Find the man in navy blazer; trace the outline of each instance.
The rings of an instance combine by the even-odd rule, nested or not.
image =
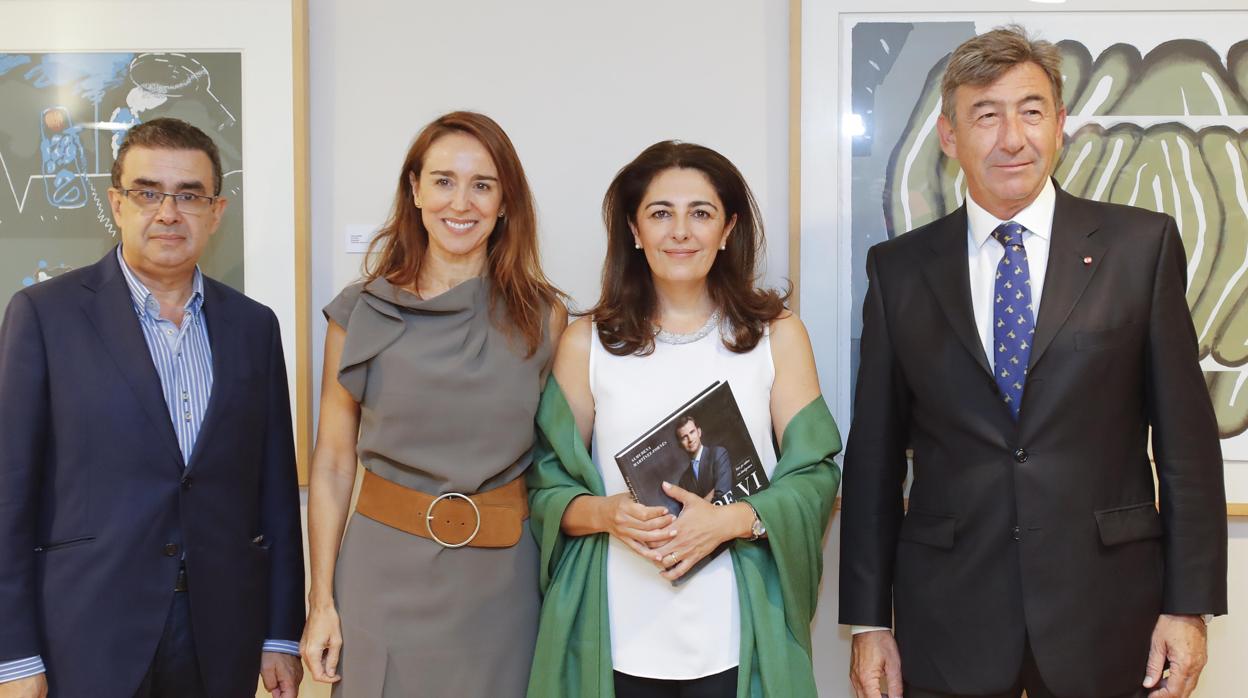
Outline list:
[[[710,495],[715,499],[732,490],[732,468],[727,450],[720,446],[705,444],[702,440],[702,430],[691,415],[685,415],[677,420],[676,435],[682,448],[690,458],[690,462],[678,481],[679,486],[702,497]]]
[[[277,318],[268,308],[201,274],[196,264],[225,209],[218,150],[206,134],[178,119],[158,119],[132,128],[115,161],[108,196],[122,242],[97,263],[20,291],[10,300],[0,331],[0,616],[0,696],[237,698],[254,694],[258,673],[275,696],[295,697],[302,674],[297,655],[304,617],[302,552],[298,493],[286,372]]]
[[[854,627],[850,677],[859,698],[878,698],[882,676],[889,696],[913,698],[1060,696],[1187,698],[1207,659],[1206,617],[1227,612],[1227,535],[1223,473],[1216,418],[1199,365],[1198,341],[1185,298],[1187,260],[1176,222],[1168,215],[1071,196],[1050,180],[1063,140],[1062,61],[1058,48],[1015,27],[993,30],[962,43],[949,57],[942,82],[942,112],[936,124],[942,151],[960,164],[969,190],[964,204],[949,215],[870,249],[855,411],[845,459],[840,578],[840,620]],[[908,450],[914,464],[908,508],[902,509]]]

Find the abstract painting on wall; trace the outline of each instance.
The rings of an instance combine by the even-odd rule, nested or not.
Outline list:
[[[230,199],[223,221],[200,263],[206,273],[242,291],[244,278],[241,107],[241,53],[57,52],[49,53],[0,53],[0,180],[0,306],[17,290],[94,262],[119,241],[106,194],[116,152],[129,127],[166,115],[186,120],[212,136],[220,150],[224,174],[222,195]]]
[[[1244,39],[1243,20],[1228,22],[1180,14],[1047,13],[1028,16],[1027,30],[1058,45],[1063,55],[1064,99],[1068,111],[1064,146],[1054,177],[1062,189],[1081,197],[1138,206],[1170,214],[1177,220],[1188,258],[1188,299],[1199,341],[1202,366],[1214,403],[1227,460],[1248,461],[1248,230],[1248,40]],[[875,243],[904,233],[961,207],[967,189],[961,170],[940,151],[935,125],[940,107],[939,82],[950,51],[967,38],[1010,21],[1006,16],[976,15],[961,19],[915,22],[852,20],[842,27],[850,53],[849,92],[840,98],[853,139],[846,200],[853,202],[843,229],[852,231],[853,308],[851,333],[855,372],[866,281],[863,269],[867,249]]]

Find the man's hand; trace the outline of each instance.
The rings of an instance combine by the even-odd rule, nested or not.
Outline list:
[[[41,673],[26,678],[0,683],[0,698],[45,698],[48,694],[48,686],[45,673]]]
[[[296,698],[299,691],[299,686],[303,676],[303,670],[298,656],[277,652],[262,652],[261,675],[265,689],[269,691],[274,698]]]
[[[1151,690],[1149,698],[1186,698],[1192,694],[1207,660],[1207,630],[1203,618],[1192,615],[1163,615],[1159,617],[1152,634],[1145,678],[1142,685]],[[1162,678],[1163,667],[1169,661],[1169,677]]]
[[[885,695],[891,698],[900,698],[903,694],[903,684],[899,651],[893,633],[888,630],[878,630],[854,634],[852,641],[850,676],[854,693],[857,698],[880,698]],[[887,692],[882,694],[880,690],[880,681],[881,677],[886,678]]]

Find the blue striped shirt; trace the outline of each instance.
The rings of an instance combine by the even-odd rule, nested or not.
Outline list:
[[[203,311],[203,275],[197,266],[194,272],[191,297],[185,302],[183,322],[179,325],[160,316],[160,303],[123,261],[120,245],[117,249],[118,261],[130,291],[133,309],[136,313],[158,375],[185,465],[190,460],[212,390],[213,378],[211,348]]]
[[[136,314],[158,376],[185,466],[190,461],[212,390],[213,378],[211,346],[203,313],[204,289],[203,275],[198,267],[194,271],[191,296],[185,304],[183,320],[180,325],[160,317],[160,303],[125,263],[119,246],[117,250],[117,260],[131,295],[132,307]],[[44,672],[45,668],[39,656],[0,663],[0,683],[33,676]],[[262,650],[299,655],[298,642],[286,640],[265,640]]]
[[[40,657],[39,656],[2,663],[0,663],[0,683],[21,679],[43,673],[45,670]]]

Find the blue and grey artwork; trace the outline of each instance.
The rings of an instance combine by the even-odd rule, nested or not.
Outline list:
[[[67,109],[58,106],[45,109],[41,115],[41,132],[40,148],[44,189],[49,205],[59,209],[76,209],[85,205],[89,196],[83,147],[80,135],[81,129],[73,125]]]
[[[1063,54],[1064,100],[1068,113],[1064,145],[1054,176],[1061,187],[1080,197],[1150,208],[1175,217],[1188,255],[1188,300],[1199,339],[1202,363],[1224,439],[1248,431],[1248,40],[1229,38],[1216,49],[1209,40],[1183,37],[1134,42],[1127,38],[1090,49],[1086,43],[1048,34]],[[852,28],[851,108],[858,117],[851,162],[854,299],[852,335],[855,370],[862,303],[866,288],[864,261],[869,246],[937,219],[963,205],[967,187],[961,169],[940,150],[935,127],[940,107],[939,85],[950,50],[977,32],[974,22],[860,22]]]
[[[222,194],[230,200],[223,221],[200,263],[207,274],[243,289],[243,228],[241,61],[240,53],[48,53],[0,54],[0,192],[0,305],[19,289],[94,262],[119,241],[107,198],[113,162],[128,129],[151,118],[173,116],[194,124],[214,138],[221,152],[224,178]]]

